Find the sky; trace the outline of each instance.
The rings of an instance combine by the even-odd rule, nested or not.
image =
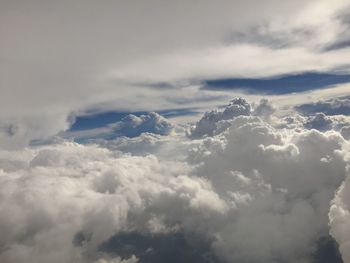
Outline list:
[[[336,262],[350,263],[350,71],[350,0],[217,0],[145,0],[60,0],[0,0],[0,215],[0,261],[6,263],[36,262],[119,263],[176,262],[252,263],[289,262],[307,263]]]

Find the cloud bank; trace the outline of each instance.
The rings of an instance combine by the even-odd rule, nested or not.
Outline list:
[[[141,130],[149,132],[131,138],[125,137],[95,140],[89,143],[82,144],[62,139],[46,145],[29,147],[14,151],[0,150],[0,231],[1,262],[68,262],[165,262],[171,254],[161,243],[182,249],[178,260],[202,262],[322,262],[319,255],[322,241],[332,242],[332,236],[336,240],[344,262],[349,262],[348,254],[349,228],[348,188],[349,142],[339,131],[333,129],[317,130],[306,125],[308,119],[295,113],[295,124],[286,123],[285,117],[278,117],[279,110],[263,99],[260,104],[252,105],[242,98],[236,98],[224,109],[206,113],[191,132],[207,131],[195,137],[184,129],[175,128],[172,134],[159,135],[153,125]],[[338,251],[336,244],[324,252],[333,255],[332,262],[342,262],[337,256]],[[202,121],[213,115],[216,121],[210,123],[210,129],[203,129]],[[168,122],[162,119],[162,123],[168,128]],[[135,122],[135,117],[127,117]]]
[[[0,262],[9,263],[137,263],[159,262],[270,263],[349,262],[349,148],[350,131],[349,76],[350,26],[349,0],[276,0],[164,1],[160,0],[138,1],[77,0],[73,1],[1,0],[0,5],[0,242]],[[85,130],[70,129],[77,117],[107,112],[134,113],[117,122]],[[190,114],[176,125],[158,114],[173,109]],[[208,84],[228,83],[240,88],[236,90],[208,88]],[[258,89],[268,91],[269,99],[261,99]]]

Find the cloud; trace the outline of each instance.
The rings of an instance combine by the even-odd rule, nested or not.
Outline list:
[[[349,162],[347,151],[348,143],[339,132],[332,130],[324,132],[305,128],[302,120],[299,127],[280,127],[276,124],[280,118],[266,99],[253,107],[244,99],[236,98],[223,111],[216,111],[214,115],[227,122],[226,128],[195,139],[190,138],[181,130],[165,136],[147,133],[133,138],[123,137],[108,141],[100,139],[87,144],[80,144],[63,140],[49,144],[11,151],[0,150],[0,214],[1,246],[0,260],[7,263],[16,262],[133,262],[164,261],[168,254],[159,243],[178,245],[181,249],[185,260],[191,255],[199,262],[309,262],[317,259],[323,240],[329,240],[328,213],[331,219],[331,234],[339,242],[344,261],[347,255],[342,242],[346,235],[340,237],[336,229],[340,226],[336,219],[338,206],[343,205],[339,200],[347,199],[340,193],[347,190],[338,190],[330,212],[330,203],[337,188],[346,189],[346,168]],[[194,248],[210,254],[191,254]],[[140,124],[131,116],[131,124]]]
[[[261,116],[260,117],[268,120],[274,114],[276,110],[275,106],[267,99],[261,99],[259,103],[260,104],[255,105],[253,115],[257,116]]]
[[[160,115],[154,112],[151,112],[146,115],[142,115],[138,117],[131,114],[125,117],[119,122],[116,123],[109,126],[113,131],[115,133],[120,136],[120,135],[124,135],[128,137],[134,137],[139,135],[144,132],[148,132],[156,134],[164,135],[168,135],[171,131],[173,129],[173,125],[166,119]]]
[[[349,86],[338,79],[338,75],[349,76],[348,0],[287,0],[184,1],[107,1],[79,0],[73,1],[5,0],[0,3],[0,77],[1,81],[0,114],[0,261],[6,263],[64,263],[145,262],[159,253],[159,243],[182,245],[184,258],[188,261],[219,262],[316,262],[324,240],[332,242],[329,232],[337,242],[345,262],[349,261],[348,207],[349,131],[348,104]],[[247,95],[255,105],[239,97],[220,110],[208,111],[232,97],[233,91],[204,90],[201,84],[210,79],[270,79],[274,76],[292,76],[305,77],[304,72],[319,72],[313,77],[330,76],[337,78],[314,87],[340,84],[335,87],[311,91],[285,95],[279,90],[265,100],[254,94]],[[129,116],[119,122],[87,131],[68,131],[77,116],[109,111],[126,112],[160,111],[180,108],[192,108],[206,113],[190,130],[190,124],[176,126],[156,113]],[[126,244],[112,243],[124,238],[132,238]],[[85,144],[68,141],[73,137],[81,139]],[[142,237],[153,246],[148,248],[142,244]],[[190,254],[196,259],[187,260]]]
[[[203,117],[198,121],[191,131],[190,137],[194,137],[211,136],[215,134],[215,130],[217,129],[220,122],[222,121],[229,120],[235,117],[242,115],[250,115],[251,111],[250,104],[248,104],[246,100],[242,98],[236,98],[231,101],[229,105],[222,111],[213,110],[205,113]]]
[[[239,116],[233,120],[232,124],[221,139],[208,138],[207,143],[194,153],[193,160],[204,164],[199,166],[197,173],[209,179],[220,196],[237,209],[219,231],[219,237],[213,246],[227,261],[252,262],[269,262],[276,260],[291,262],[308,262],[312,253],[312,248],[318,239],[327,235],[328,220],[327,215],[330,201],[333,197],[334,192],[345,177],[345,171],[346,163],[340,153],[344,139],[338,134],[334,132],[323,134],[314,130],[294,134],[289,138],[257,117]]]
[[[129,258],[124,260],[119,257],[108,260],[104,259],[100,259],[95,262],[96,263],[137,263],[138,261],[138,260],[134,255]]]
[[[326,100],[309,103],[307,103],[296,106],[296,110],[303,114],[308,115],[316,113],[321,112],[327,115],[350,115],[350,98],[348,97],[341,97],[339,98],[334,98]]]
[[[25,145],[28,141],[46,138],[69,128],[68,116],[93,109],[127,111],[151,111],[175,108],[184,103],[191,107],[209,107],[201,98],[216,98],[219,105],[223,100],[210,91],[200,92],[199,87],[193,88],[193,83],[197,84],[208,79],[231,78],[265,78],[282,74],[294,74],[307,71],[331,72],[338,71],[348,71],[348,48],[325,50],[327,46],[346,40],[345,33],[348,25],[345,12],[348,1],[344,0],[332,1],[283,1],[270,0],[258,1],[203,1],[199,4],[195,1],[165,3],[155,0],[142,4],[137,1],[115,2],[76,1],[73,5],[68,1],[42,3],[37,0],[30,0],[24,4],[19,1],[1,1],[1,9],[1,60],[0,64],[1,96],[0,126],[5,127],[1,137],[1,144],[9,148],[9,144]],[[239,32],[250,32],[249,41],[231,41],[231,36]],[[266,45],[266,39],[276,40],[287,45]],[[154,87],[153,83],[166,83],[175,89]],[[20,127],[20,131],[11,136],[7,133],[10,127]],[[256,13],[251,6],[261,11]]]
[[[309,129],[315,129],[323,131],[332,130],[340,131],[341,130],[346,127],[350,124],[350,118],[347,116],[340,115],[336,116],[329,116],[321,112],[310,116],[305,120],[304,126]],[[342,133],[342,134],[346,134],[346,130],[344,129]]]
[[[345,126],[341,128],[340,132],[345,139],[350,140],[350,126]]]
[[[154,112],[150,112],[139,116],[129,114],[121,119],[121,120],[114,123],[111,123],[104,127],[90,129],[64,132],[61,136],[65,138],[73,138],[79,141],[100,138],[108,139],[112,139],[123,136],[130,137],[136,137],[144,133],[149,133],[163,135],[169,135],[175,127],[172,123],[165,118],[158,114]]]
[[[0,227],[3,233],[0,240],[2,251],[0,255],[1,262],[93,262],[95,257],[99,255],[99,245],[120,231],[136,231],[158,232],[169,231],[186,216],[186,211],[193,211],[195,221],[204,215],[221,214],[225,209],[225,205],[211,189],[210,183],[203,179],[180,175],[187,174],[186,164],[179,163],[159,162],[155,156],[139,157],[127,157],[90,144],[86,146],[67,142],[60,144],[32,149],[30,153],[17,162],[23,162],[22,168],[19,166],[7,168],[2,166],[0,182],[2,198],[0,204],[0,209],[3,216],[0,221]],[[75,242],[77,235],[81,235],[80,242]],[[13,152],[11,158],[16,159],[17,152]]]
[[[331,234],[339,244],[339,249],[341,252],[343,259],[345,263],[350,262],[350,253],[349,255],[350,247],[350,210],[349,202],[350,198],[349,183],[349,176],[348,176],[336,193],[335,197],[332,201],[329,214],[330,222],[330,232]]]
[[[192,127],[189,135],[193,138],[197,138],[207,136],[212,136],[221,133],[231,125],[231,121],[236,117],[241,116],[249,116],[251,115],[258,116],[266,120],[269,120],[271,116],[272,116],[276,109],[269,100],[265,99],[261,99],[259,103],[253,105],[253,107],[243,98],[239,97],[235,97],[222,111],[216,109],[205,113],[203,117]]]

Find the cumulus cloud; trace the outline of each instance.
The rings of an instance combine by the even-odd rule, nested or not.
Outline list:
[[[259,103],[254,108],[253,116],[254,115],[259,116],[263,118],[268,120],[273,114],[276,110],[275,106],[267,99],[261,99]]]
[[[190,137],[196,137],[211,136],[215,134],[215,132],[219,125],[225,123],[222,121],[230,120],[240,115],[250,115],[251,111],[250,105],[245,99],[241,98],[236,98],[231,101],[229,105],[222,111],[214,110],[205,113],[203,117],[198,121],[191,131]]]
[[[113,132],[119,135],[124,135],[128,137],[134,137],[139,135],[144,132],[148,132],[156,134],[164,135],[168,135],[173,128],[173,126],[168,120],[156,113],[152,112],[147,115],[142,115],[138,117],[132,114],[125,117],[119,122],[110,126],[112,128]]]
[[[320,112],[306,118],[305,121],[304,126],[309,129],[316,129],[321,131],[334,130],[340,131],[344,128],[345,128],[343,132],[340,133],[345,134],[346,134],[346,128],[350,123],[350,118],[347,116],[340,115],[334,116],[329,116],[321,112]]]
[[[316,258],[320,240],[329,239],[329,221],[332,236],[338,241],[345,263],[347,259],[347,245],[346,196],[347,187],[346,168],[349,162],[348,143],[341,133],[333,130],[321,131],[305,127],[303,118],[299,127],[277,126],[278,112],[266,99],[253,107],[244,99],[236,98],[223,110],[205,114],[197,124],[210,115],[215,116],[215,120],[205,134],[194,138],[188,137],[184,131],[163,136],[146,132],[134,138],[123,137],[110,140],[98,139],[84,145],[63,140],[47,145],[37,146],[15,151],[0,151],[0,227],[2,234],[0,238],[0,262],[34,262],[165,262],[170,253],[163,251],[162,243],[181,248],[181,260],[203,262],[312,262]],[[125,123],[140,125],[146,117],[127,117]],[[225,129],[217,129],[219,122],[225,122]],[[169,127],[165,121],[160,127]]]
[[[194,217],[187,223],[191,225],[204,216],[212,216],[224,213],[226,205],[211,188],[210,183],[204,179],[186,176],[188,169],[184,163],[159,162],[155,156],[139,157],[124,156],[93,145],[87,146],[67,142],[34,150],[17,161],[24,164],[11,169],[1,169],[1,197],[0,208],[1,212],[0,227],[2,231],[1,242],[2,251],[0,256],[1,262],[93,262],[99,255],[99,246],[110,237],[121,231],[145,231],[152,233],[172,231],[181,220],[186,221],[186,211],[192,211]],[[17,153],[13,152],[11,158],[16,159]]]
[[[350,140],[350,126],[345,126],[341,128],[340,132],[345,139]]]
[[[144,133],[149,133],[161,135],[169,135],[175,127],[170,121],[158,114],[154,112],[149,113],[138,116],[131,114],[127,115],[119,121],[114,123],[109,124],[105,127],[103,127],[78,131],[74,131],[62,133],[61,137],[68,138],[72,138],[80,140],[84,140],[100,138],[111,139],[124,136],[129,137],[136,137]]]
[[[301,94],[273,95],[267,100],[252,94],[248,95],[255,103],[239,98],[216,110],[207,111],[224,103],[234,93],[200,89],[205,81],[226,78],[268,78],[285,75],[315,72],[336,74],[349,72],[349,0],[280,0],[160,1],[108,1],[78,0],[74,1],[4,0],[0,2],[0,106],[0,261],[6,263],[103,263],[168,262],[169,253],[160,253],[164,246],[181,248],[183,262],[311,262],[316,260],[321,240],[332,240],[329,233],[337,242],[345,262],[349,262],[349,175],[349,144],[350,134],[348,84]],[[76,116],[112,110],[127,112],[156,111],[177,108],[194,108],[207,113],[193,125],[175,126],[158,114],[130,115],[117,123],[87,131],[68,131]]]
[[[321,112],[327,115],[350,115],[350,98],[348,97],[338,97],[340,98],[335,98],[316,102],[299,105],[296,108],[299,112],[305,115],[315,114],[316,113]]]
[[[253,105],[253,108],[244,98],[238,97],[232,100],[222,111],[216,109],[205,113],[203,117],[192,127],[190,133],[190,137],[197,138],[207,136],[212,136],[220,133],[226,129],[231,126],[231,122],[235,117],[240,116],[249,116],[251,115],[258,116],[266,120],[270,120],[271,115],[272,116],[276,109],[268,99],[261,99],[259,103]]]
[[[227,261],[252,262],[270,262],[274,260],[292,262],[301,262],[306,261],[312,252],[312,247],[319,238],[327,235],[327,215],[330,201],[335,191],[345,177],[345,170],[346,164],[340,152],[344,139],[336,133],[323,134],[315,131],[306,131],[288,138],[257,117],[237,117],[222,139],[218,140],[208,139],[207,144],[194,154],[195,161],[204,162],[197,154],[201,154],[205,161],[198,169],[198,174],[210,179],[220,195],[239,211],[228,221],[220,232],[220,238],[214,243],[214,247],[224,255]],[[322,168],[326,164],[326,169]]]
[[[342,254],[343,259],[345,263],[350,262],[350,252],[349,254],[350,248],[350,206],[349,202],[350,198],[349,183],[349,175],[337,192],[335,197],[332,202],[329,213],[330,223],[331,230],[330,231],[331,235],[335,238],[339,245],[339,248]]]

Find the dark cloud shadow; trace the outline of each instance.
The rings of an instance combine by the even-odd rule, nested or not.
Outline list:
[[[140,263],[178,263],[182,262],[205,263],[223,263],[212,253],[208,242],[201,240],[190,240],[181,233],[161,234],[145,235],[134,232],[132,233],[125,233],[116,235],[100,246],[100,251],[112,255],[117,255],[123,258],[128,258],[133,255],[138,257]]]
[[[327,237],[320,238],[317,243],[317,247],[315,252],[314,253],[314,259],[312,263],[343,263],[339,250],[338,245],[334,239],[330,236],[325,236]]]

